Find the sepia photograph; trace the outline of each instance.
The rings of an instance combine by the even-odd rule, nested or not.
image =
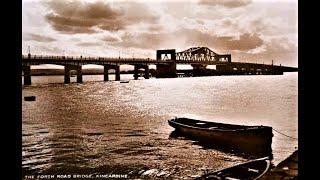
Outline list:
[[[22,162],[22,179],[162,179],[265,180],[298,179],[298,0],[22,0],[22,5],[21,84]]]

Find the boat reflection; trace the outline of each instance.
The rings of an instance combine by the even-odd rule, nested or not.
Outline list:
[[[204,149],[213,149],[221,151],[235,155],[247,159],[254,159],[264,157],[269,157],[270,160],[274,159],[273,158],[272,149],[270,148],[266,148],[265,151],[261,151],[261,149],[257,151],[255,150],[257,149],[250,149],[250,152],[248,149],[244,149],[233,147],[235,146],[230,146],[230,144],[224,144],[224,143],[220,141],[209,142],[205,139],[202,139],[198,137],[192,136],[190,136],[187,134],[175,130],[174,129],[169,136],[169,138],[178,139],[182,139],[191,140],[194,145],[196,145],[200,146]]]

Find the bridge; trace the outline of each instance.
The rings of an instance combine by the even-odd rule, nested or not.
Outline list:
[[[82,74],[82,66],[89,64],[100,65],[104,67],[104,81],[109,81],[109,69],[115,69],[115,80],[120,82],[120,65],[130,65],[134,66],[134,79],[138,79],[139,75],[139,69],[144,69],[144,78],[149,80],[149,65],[156,65],[156,78],[170,78],[178,76],[176,66],[178,64],[187,64],[193,66],[192,76],[198,76],[205,75],[208,70],[205,68],[209,65],[216,65],[216,69],[213,74],[218,75],[280,75],[284,72],[289,72],[298,71],[298,68],[263,64],[252,63],[234,62],[231,61],[231,54],[219,54],[206,47],[193,47],[181,52],[177,52],[173,49],[157,50],[156,55],[156,59],[144,58],[130,58],[98,57],[86,57],[78,56],[80,57],[66,56],[53,56],[31,55],[30,53],[27,55],[22,55],[22,68],[24,79],[24,85],[31,85],[31,65],[51,64],[64,66],[64,83],[70,83],[70,71],[74,69],[77,73],[77,83],[83,83]]]

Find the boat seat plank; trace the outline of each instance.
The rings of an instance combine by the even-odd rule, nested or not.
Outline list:
[[[225,177],[226,180],[241,180],[237,178],[228,177]]]
[[[218,176],[214,175],[209,175],[208,178],[213,179],[221,180],[222,178]]]
[[[248,171],[252,172],[259,173],[259,170],[255,169],[248,168]]]

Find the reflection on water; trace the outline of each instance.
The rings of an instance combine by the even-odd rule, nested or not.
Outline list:
[[[250,152],[248,149],[244,150],[237,148],[232,147],[222,142],[208,142],[207,140],[198,138],[193,136],[189,136],[178,131],[175,130],[170,133],[169,137],[173,139],[185,139],[192,140],[193,145],[198,145],[202,147],[204,149],[214,149],[228,153],[245,158],[246,159],[255,159],[263,157],[269,157],[269,159],[273,159],[272,150],[273,149],[265,149],[265,151],[256,151],[256,149],[250,149]]]
[[[289,73],[282,76],[225,76],[167,79],[132,80],[128,83],[120,83],[115,81],[103,82],[103,76],[84,76],[84,84],[73,83],[68,85],[60,84],[47,84],[53,82],[63,83],[63,77],[32,77],[33,85],[28,87],[23,87],[22,96],[36,95],[36,101],[22,101],[22,132],[23,136],[22,157],[23,174],[54,173],[107,173],[128,174],[132,177],[145,176],[164,178],[196,177],[208,170],[216,170],[242,162],[246,161],[248,157],[244,157],[217,149],[208,149],[196,143],[192,140],[169,137],[173,129],[167,124],[167,120],[173,117],[186,117],[227,123],[251,125],[264,125],[271,126],[290,136],[297,137],[297,73]],[[274,133],[272,148],[273,162],[277,164],[295,150],[298,141]],[[133,79],[128,75],[121,75],[122,79]]]

